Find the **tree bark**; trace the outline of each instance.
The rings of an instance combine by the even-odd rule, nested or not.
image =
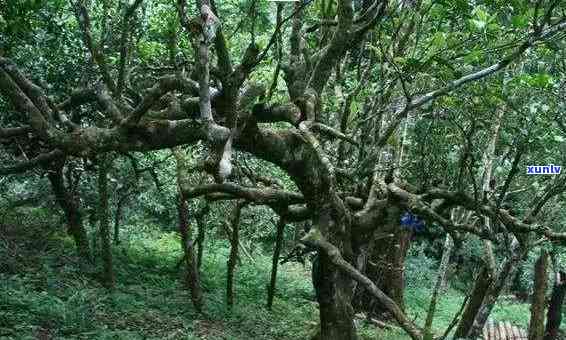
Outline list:
[[[334,175],[330,169],[319,171],[322,163],[328,162],[310,149],[324,149],[324,143],[308,142],[293,129],[285,129],[276,132],[257,128],[254,115],[250,120],[244,113],[239,117],[228,109],[234,107],[240,87],[254,67],[263,60],[264,52],[258,59],[257,52],[249,63],[245,59],[233,70],[220,30],[216,39],[220,79],[223,103],[216,106],[214,111],[220,121],[235,122],[240,118],[244,130],[237,132],[232,123],[228,124],[233,133],[226,135],[226,127],[212,123],[208,44],[212,42],[211,25],[206,24],[207,19],[216,19],[206,5],[199,8],[205,23],[195,45],[200,86],[189,86],[200,93],[199,107],[202,120],[183,119],[175,121],[165,120],[140,120],[153,106],[154,102],[168,91],[153,92],[131,113],[126,109],[107,110],[110,115],[117,111],[116,123],[109,130],[93,125],[87,127],[79,126],[71,134],[59,129],[50,120],[57,110],[50,108],[42,94],[21,78],[3,57],[0,61],[0,88],[19,111],[27,113],[35,135],[53,147],[59,148],[66,154],[81,155],[114,151],[144,151],[195,143],[202,140],[213,140],[229,147],[233,136],[236,145],[258,157],[277,165],[287,172],[305,196],[305,202],[315,213],[313,224],[344,257],[346,264],[356,263],[357,258],[352,240],[355,236],[351,229],[350,212],[344,213],[344,202],[337,196],[338,188],[333,187]],[[301,116],[316,120],[320,115],[322,106],[321,97],[332,69],[344,58],[345,53],[355,47],[357,42],[385,16],[385,2],[379,2],[380,7],[371,12],[369,8],[378,2],[369,2],[368,12],[354,16],[352,1],[338,0],[336,15],[336,29],[324,28],[334,32],[331,40],[321,39],[322,43],[316,46],[317,51],[301,46],[303,2],[295,4],[299,15],[292,15],[293,21],[290,63],[289,69],[297,74],[295,65],[305,65],[301,74],[305,85],[289,86],[290,97],[300,111]],[[410,98],[415,89],[406,90],[402,75],[382,73],[379,83],[392,83],[390,92],[397,95],[397,83],[399,78],[407,99],[405,104],[383,101],[377,104],[381,111],[394,111],[382,133],[376,133],[377,140],[372,146],[383,147],[406,116],[425,105],[465,85],[494,74],[510,65],[538,42],[552,36],[566,27],[563,22],[544,29],[543,21],[528,38],[494,64],[462,76],[421,95]],[[349,340],[353,331],[352,312],[349,308],[353,279],[338,271],[329,254],[321,254],[318,283],[323,338]],[[92,41],[86,8],[79,3],[77,15],[85,36],[84,40],[108,87],[115,93],[115,87],[101,52],[96,49]],[[391,40],[396,51],[402,50],[414,25],[404,26],[407,12],[401,11],[400,25]],[[298,97],[306,93],[305,87],[318,99],[311,104]],[[225,179],[230,171],[219,171],[219,179]],[[179,1],[179,14],[184,13],[184,1]],[[546,20],[553,17],[551,4]],[[121,111],[128,116],[124,125]],[[202,0],[198,4],[209,5],[210,1]],[[183,24],[187,21],[184,15],[179,15]],[[239,236],[235,227],[232,237]],[[336,328],[332,329],[337,319],[340,323]],[[374,156],[366,158],[374,164]],[[403,37],[396,41],[399,31]],[[238,249],[237,243],[231,247]]]
[[[234,210],[231,221],[232,227],[232,231],[230,237],[230,241],[231,245],[229,257],[227,263],[227,273],[226,296],[226,301],[229,308],[233,307],[234,301],[234,277],[236,266],[238,261],[239,239],[239,228],[241,212],[242,208],[247,204],[245,201],[241,201],[236,204],[236,206]]]
[[[566,294],[566,272],[560,272],[556,274],[556,278],[551,297],[548,309],[547,316],[547,322],[545,330],[544,340],[557,340],[561,322],[562,320],[562,308]]]
[[[351,303],[353,296],[355,286],[353,281],[349,276],[334,265],[331,258],[324,252],[318,251],[318,267],[316,271],[313,271],[313,284],[317,293],[317,299],[319,304],[320,322],[320,340],[335,339],[353,340],[358,338],[353,320],[354,315],[354,311]],[[313,226],[317,226],[322,230],[329,231],[329,227],[338,228],[338,223],[331,218],[333,211],[328,208],[330,207],[322,205],[320,212],[313,220]],[[347,246],[343,244],[337,239],[333,240],[344,249]],[[337,236],[329,234],[332,238]]]
[[[320,340],[333,339],[340,339],[349,340],[358,339],[353,321],[354,312],[351,305],[352,289],[352,284],[351,279],[347,277],[334,266],[326,254],[318,253],[319,260],[318,278],[314,279],[317,283],[317,287],[320,316]]]
[[[283,242],[284,231],[285,225],[285,217],[281,216],[277,225],[277,230],[276,241],[272,261],[272,266],[270,284],[268,291],[267,304],[267,308],[271,310],[276,289],[277,273],[280,255],[281,250]]]
[[[64,183],[63,168],[63,163],[48,171],[48,177],[57,202],[63,211],[67,221],[67,230],[69,234],[74,240],[79,258],[88,262],[92,263],[92,259],[87,234],[82,222],[82,215],[79,208],[78,197],[74,197],[67,188]]]
[[[548,275],[547,270],[549,261],[548,260],[548,255],[544,250],[535,264],[534,273],[534,291],[531,306],[531,314],[528,339],[531,340],[542,340],[544,335],[544,322],[545,296],[547,287]]]
[[[108,161],[105,156],[101,156],[99,160],[98,179],[99,201],[99,232],[101,240],[103,264],[103,273],[102,277],[104,286],[109,289],[113,289],[115,284],[113,268],[112,251],[110,238],[109,217],[109,213],[108,202],[109,200],[107,183]]]
[[[202,264],[202,260],[204,252],[204,245],[206,232],[205,231],[205,217],[208,213],[210,208],[207,202],[205,202],[205,206],[203,208],[199,213],[197,217],[197,235],[196,242],[198,246],[197,253],[197,266],[199,270]]]
[[[405,260],[410,244],[411,232],[401,228],[400,221],[402,211],[399,207],[393,206],[388,209],[387,217],[384,226],[381,230],[386,233],[390,233],[391,237],[381,239],[368,249],[371,253],[366,266],[366,275],[404,311],[404,289],[405,285],[404,276],[404,268]],[[365,311],[372,315],[387,319],[391,317],[387,312],[385,308],[372,298],[368,292],[362,290],[356,297],[356,305]]]
[[[123,209],[125,201],[125,197],[123,197],[118,200],[115,212],[114,221],[114,229],[113,238],[114,244],[118,245],[120,242],[120,224],[122,217],[123,213]]]
[[[327,241],[318,229],[311,229],[307,235],[301,239],[301,243],[319,250],[319,254],[326,254],[328,260],[347,277],[361,285],[371,293],[373,298],[377,299],[381,303],[389,310],[399,324],[409,335],[413,340],[422,340],[422,332],[403,312],[395,302],[381,291],[372,281],[360,272],[348,261],[343,258],[338,248]],[[321,301],[324,297],[317,288],[317,295]],[[321,270],[316,270],[315,273],[321,274]],[[314,279],[313,274],[313,282],[318,285]]]
[[[189,217],[189,213],[188,204],[180,191],[178,206],[178,225],[181,238],[182,248],[184,253],[184,257],[186,261],[186,283],[189,288],[193,305],[198,312],[202,312],[203,308],[203,295],[201,287],[200,278],[194,244],[191,239],[191,234],[190,225],[188,221]]]
[[[486,293],[493,280],[493,279],[487,266],[482,266],[478,275],[474,283],[474,286],[469,301],[466,306],[459,323],[455,331],[454,336],[455,339],[462,338],[466,336],[472,327],[475,317],[480,309]]]
[[[197,256],[195,253],[195,245],[192,238],[189,220],[189,210],[187,202],[187,198],[184,193],[183,188],[191,185],[189,178],[189,160],[186,153],[180,148],[176,147],[171,150],[176,161],[176,168],[178,191],[178,203],[177,207],[178,217],[178,230],[181,237],[181,245],[183,252],[183,259],[186,265],[186,275],[185,280],[191,294],[191,298],[193,305],[198,312],[201,312],[203,308],[203,297]],[[201,224],[200,215],[196,213],[195,217],[199,225]]]
[[[433,336],[432,323],[433,321],[437,303],[438,295],[446,275],[453,246],[453,242],[451,237],[448,233],[445,240],[444,249],[440,265],[438,271],[437,281],[432,295],[426,319],[424,330],[424,340],[432,340]]]
[[[505,288],[509,282],[509,278],[511,278],[516,269],[520,259],[517,249],[514,249],[508,258],[506,259],[501,268],[496,279],[489,288],[480,308],[476,316],[472,327],[468,335],[469,337],[474,338],[478,337],[481,335],[486,322],[501,293]]]

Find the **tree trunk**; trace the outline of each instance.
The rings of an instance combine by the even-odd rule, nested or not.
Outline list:
[[[234,301],[234,292],[233,285],[235,269],[236,265],[238,261],[239,239],[239,223],[242,209],[246,203],[245,201],[239,201],[234,210],[231,222],[232,225],[230,239],[231,247],[229,257],[227,263],[227,273],[226,296],[226,301],[229,308],[233,307]]]
[[[204,250],[205,234],[205,217],[209,211],[209,205],[205,201],[205,205],[199,213],[197,217],[197,235],[196,242],[198,246],[197,255],[197,266],[199,270],[201,267]]]
[[[474,283],[474,286],[469,301],[466,306],[459,323],[454,334],[454,339],[465,337],[472,327],[475,318],[481,306],[487,291],[493,280],[487,267],[483,265]]]
[[[99,160],[98,179],[99,201],[99,231],[101,240],[103,264],[103,273],[102,277],[104,286],[109,289],[114,289],[114,277],[110,236],[109,219],[109,214],[108,201],[109,201],[107,184],[108,162],[105,156],[102,156]]]
[[[186,283],[190,291],[193,305],[197,311],[201,312],[203,308],[203,299],[197,255],[195,253],[195,245],[192,239],[189,221],[189,213],[187,201],[182,188],[190,186],[188,169],[189,161],[186,154],[180,147],[171,149],[176,161],[176,167],[178,190],[179,193],[177,211],[178,209],[178,223],[179,233],[181,237],[181,245],[183,252],[183,259],[180,263],[184,260],[186,264]],[[200,218],[200,214],[195,214],[195,218],[200,227],[201,222]]]
[[[337,268],[326,253],[319,251],[317,257],[317,268],[313,268],[313,283],[319,304],[320,322],[320,340],[329,340],[333,339],[348,340],[352,340],[357,339],[356,329],[353,320],[354,314],[354,310],[352,306],[352,301],[355,285],[353,280],[346,274]],[[342,248],[341,252],[345,259],[351,263],[353,255],[349,249],[349,245],[334,234],[335,230],[340,228],[340,224],[333,219],[333,209],[325,204],[320,207],[318,216],[313,217],[313,226],[317,226],[324,236],[325,232],[329,238],[329,242],[335,245],[338,249]]]
[[[453,246],[453,242],[451,237],[448,233],[446,236],[442,258],[439,266],[437,280],[435,287],[433,291],[426,319],[424,330],[424,340],[432,340],[433,338],[432,322],[433,322],[438,296],[440,290],[447,272],[450,258],[452,251]]]
[[[392,249],[392,258],[391,263],[392,263],[390,276],[391,280],[390,289],[390,296],[404,312],[405,308],[404,300],[405,282],[404,275],[405,265],[405,261],[410,245],[412,234],[412,232],[407,230],[400,230],[396,236],[396,243]]]
[[[544,340],[557,340],[561,322],[562,318],[562,308],[566,294],[566,272],[560,272],[556,274],[556,280],[553,289],[548,309],[547,316],[547,322],[545,330]]]
[[[388,209],[386,224],[382,230],[386,233],[391,233],[392,237],[381,239],[372,247],[368,250],[371,252],[366,268],[366,275],[402,309],[404,310],[404,289],[405,285],[404,276],[404,268],[405,260],[410,244],[411,232],[400,228],[400,220],[402,212],[400,208],[395,206]],[[368,292],[361,291],[356,297],[356,306],[372,315],[387,319],[392,316],[387,313],[385,308],[375,301]]]
[[[64,182],[63,171],[63,163],[48,172],[48,178],[50,182],[57,201],[64,213],[67,221],[67,228],[69,234],[74,240],[79,258],[88,262],[92,263],[92,259],[87,234],[82,222],[82,216],[78,206],[78,197],[72,197],[71,193],[67,189]]]
[[[281,250],[283,242],[284,231],[285,225],[285,219],[281,216],[277,225],[277,230],[276,241],[272,261],[272,269],[271,274],[270,285],[268,290],[267,307],[269,309],[271,309],[275,293],[276,287],[277,273],[280,255]]]
[[[123,207],[125,202],[125,198],[120,198],[118,201],[117,206],[115,211],[114,222],[114,229],[113,238],[114,244],[118,245],[120,242],[120,222],[122,217],[123,211]]]
[[[545,295],[547,287],[548,275],[547,276],[548,259],[548,255],[544,250],[535,264],[534,281],[534,291],[531,306],[531,315],[528,339],[531,340],[542,340],[544,335],[544,319],[545,299]]]
[[[514,249],[512,254],[507,258],[498,274],[497,280],[490,286],[485,297],[481,307],[476,316],[472,328],[469,333],[468,336],[475,339],[481,335],[486,322],[501,293],[505,288],[516,269],[520,259],[517,249]]]
[[[354,312],[351,303],[353,288],[352,280],[334,266],[326,254],[318,253],[318,268],[313,275],[313,281],[316,285],[317,297],[319,303],[320,319],[320,340],[328,340],[332,339],[349,340],[358,339],[353,321]],[[315,279],[314,275],[318,276]]]
[[[179,217],[178,225],[181,238],[182,248],[184,253],[184,257],[186,261],[186,283],[189,288],[193,305],[198,312],[201,312],[203,308],[203,295],[201,287],[200,278],[194,246],[194,244],[191,239],[190,223],[188,223],[189,213],[187,203],[182,194],[180,192],[178,206],[178,219]]]

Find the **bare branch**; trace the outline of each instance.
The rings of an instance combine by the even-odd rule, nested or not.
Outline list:
[[[49,132],[50,126],[46,118],[50,111],[41,111],[44,110],[49,110],[46,100],[39,94],[35,91],[35,86],[21,74],[17,68],[8,59],[0,57],[0,90],[5,96],[9,98],[13,105],[19,110],[29,114],[30,125],[38,135],[45,139],[49,139]]]
[[[59,150],[53,150],[53,151],[46,153],[41,154],[34,158],[27,161],[6,167],[0,167],[0,175],[5,175],[21,173],[31,170],[38,167],[46,165],[56,160],[58,160],[64,157],[64,153]]]
[[[139,105],[132,112],[125,123],[127,125],[133,125],[137,123],[145,113],[147,113],[156,102],[160,98],[167,93],[174,90],[182,90],[185,92],[194,93],[198,91],[199,87],[193,80],[179,76],[164,76],[158,80],[158,81],[153,87],[149,89]],[[207,92],[209,95],[208,99],[210,100],[210,90],[207,83]],[[208,103],[210,108],[210,102]]]
[[[388,139],[397,128],[400,123],[407,115],[411,111],[424,105],[425,104],[450,93],[456,89],[468,83],[482,79],[495,73],[505,68],[514,61],[518,59],[523,53],[537,42],[548,38],[566,28],[566,22],[563,22],[543,32],[533,34],[522,44],[511,53],[506,56],[500,61],[488,67],[454,80],[450,82],[445,86],[439,89],[431,91],[409,102],[395,113],[392,121],[381,135],[377,143],[380,146],[385,145]]]
[[[120,41],[120,56],[118,74],[118,79],[116,91],[116,95],[120,96],[123,90],[127,72],[127,65],[129,50],[129,37],[131,34],[131,19],[134,14],[136,10],[141,4],[143,0],[137,0],[130,6],[129,6],[125,12],[122,23],[122,29]]]
[[[68,98],[56,105],[59,110],[69,110],[73,108],[78,107],[84,104],[96,101],[97,99],[96,94],[96,90],[92,89],[81,89],[72,92]]]
[[[196,187],[183,188],[184,195],[188,199],[214,193],[222,193],[245,199],[258,204],[264,204],[270,206],[283,206],[304,203],[304,198],[301,194],[287,191],[268,188],[254,188],[241,186],[233,183],[223,183],[221,184],[209,184]]]
[[[293,32],[300,31],[301,19],[300,15],[303,9],[314,0],[306,0],[306,1],[295,3],[295,9],[292,14],[285,18],[281,20],[277,23],[274,31],[269,41],[264,49],[259,54],[252,66],[253,67],[257,65],[266,57],[269,50],[276,42],[283,26],[287,21],[293,18],[295,19],[293,23]],[[291,53],[298,52],[298,41],[291,41]],[[298,33],[291,35],[291,39],[299,40]]]
[[[345,141],[351,143],[351,144],[359,147],[359,145],[357,141],[341,132],[333,128],[328,126],[321,123],[314,123],[311,128],[312,130],[317,131],[331,138],[337,138]]]
[[[112,98],[108,93],[104,86],[100,86],[97,90],[96,99],[103,111],[109,114],[110,118],[116,123],[120,123],[123,117],[121,112],[114,102]]]
[[[341,59],[345,53],[349,45],[349,40],[351,36],[350,31],[353,20],[353,8],[351,0],[340,0],[338,3],[337,14],[338,12],[338,25],[330,42],[318,61],[308,82],[307,87],[312,87],[318,95],[319,97],[337,61]]]
[[[275,104],[267,106],[265,103],[259,103],[254,106],[252,111],[255,118],[258,122],[266,123],[271,122],[281,122],[279,121],[287,122],[295,126],[299,123],[302,117],[301,111],[299,107],[294,104],[290,103],[284,104]]]
[[[521,160],[523,154],[526,148],[526,144],[521,144],[518,148],[516,153],[510,170],[502,188],[497,198],[496,205],[498,209],[503,202],[507,194],[512,181],[519,170],[519,164]]]
[[[463,193],[459,192],[453,192],[437,189],[432,189],[424,194],[419,196],[412,194],[405,195],[415,201],[430,201],[434,199],[445,199],[447,204],[453,206],[461,206],[467,209],[501,222],[510,232],[517,233],[528,233],[532,232],[545,237],[550,240],[562,242],[566,242],[566,233],[555,232],[548,227],[534,223],[530,220],[534,216],[532,211],[522,220],[513,216],[506,210],[497,208],[490,204],[484,204],[480,203]],[[481,237],[489,239],[491,237],[483,231],[479,233],[474,231],[475,228],[463,227],[460,225],[456,228],[473,233]],[[433,218],[443,225],[442,219],[436,219],[434,215],[427,216]],[[394,189],[394,185],[390,184],[389,187]],[[416,204],[424,204],[421,202]],[[393,190],[398,192],[398,189]],[[425,215],[428,212],[424,211]]]
[[[83,40],[91,55],[94,64],[98,66],[104,83],[110,89],[113,94],[116,90],[116,87],[113,81],[105,58],[100,49],[93,40],[91,29],[91,23],[87,8],[85,7],[84,0],[77,0],[74,6],[75,14],[83,35]]]
[[[230,54],[228,50],[227,43],[223,33],[222,27],[219,27],[215,39],[215,48],[218,59],[218,65],[221,75],[221,77],[225,77],[231,73],[233,68],[231,59]],[[218,16],[218,14],[215,2],[216,1],[210,0],[211,6],[216,16]],[[225,78],[222,82],[224,83]]]
[[[33,130],[28,126],[24,127],[6,128],[0,128],[0,139],[3,138],[10,138],[22,136],[32,132]]]
[[[494,240],[494,236],[485,230],[480,230],[473,225],[465,224],[456,224],[450,219],[444,217],[427,204],[425,202],[421,197],[399,187],[392,183],[390,183],[387,187],[390,193],[398,200],[400,205],[409,210],[414,212],[418,215],[434,221],[440,224],[448,232],[459,231],[468,232],[485,239]]]
[[[543,193],[540,197],[536,197],[529,206],[533,208],[529,212],[524,219],[525,221],[530,222],[538,215],[544,206],[551,198],[556,196],[560,194],[566,190],[566,176],[562,175],[555,178],[555,180],[551,183],[544,189]]]

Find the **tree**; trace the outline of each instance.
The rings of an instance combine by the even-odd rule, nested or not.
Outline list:
[[[544,334],[544,313],[545,295],[547,286],[548,276],[547,270],[548,264],[548,255],[546,252],[542,252],[535,265],[535,285],[531,310],[531,317],[529,327],[529,339],[542,339]]]

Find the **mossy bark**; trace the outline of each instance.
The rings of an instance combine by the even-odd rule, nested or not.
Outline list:
[[[63,211],[67,221],[67,229],[69,234],[74,240],[79,258],[85,261],[93,263],[89,244],[87,234],[82,222],[82,216],[78,204],[78,199],[72,195],[65,185],[62,169],[63,165],[61,165],[49,170],[48,177],[57,202]]]
[[[187,203],[182,194],[179,197],[178,208],[179,222],[178,220],[179,231],[181,238],[181,242],[185,260],[186,260],[186,283],[190,291],[193,305],[197,311],[201,312],[203,308],[203,296],[200,277],[194,243],[191,238],[191,234],[190,225],[188,221],[189,217],[189,211]]]
[[[480,271],[474,283],[474,286],[471,293],[469,301],[466,306],[459,323],[454,334],[454,338],[456,339],[465,337],[472,328],[475,317],[480,309],[488,289],[491,284],[493,279],[487,266],[483,266]]]
[[[236,208],[234,209],[231,221],[231,230],[230,241],[231,245],[229,257],[227,263],[227,272],[226,295],[226,301],[229,308],[233,307],[234,301],[234,277],[239,255],[239,228],[241,212],[242,208],[246,205],[245,201],[241,201],[236,204]]]
[[[554,340],[558,339],[558,334],[560,327],[562,319],[562,307],[565,299],[566,293],[566,272],[559,272],[556,276],[556,280],[553,288],[551,297],[548,309],[547,318],[547,322],[545,330],[544,340]]]
[[[276,243],[275,244],[274,251],[272,259],[272,268],[271,273],[270,284],[268,289],[267,306],[269,310],[272,307],[276,289],[277,275],[279,261],[281,249],[282,249],[284,232],[285,225],[285,221],[284,217],[280,217],[277,227]]]
[[[109,219],[109,200],[107,180],[108,169],[109,165],[107,160],[104,156],[99,159],[98,179],[99,201],[99,234],[101,242],[103,265],[102,282],[105,287],[109,289],[113,289],[115,285],[115,280],[113,268],[113,263]]]
[[[544,324],[545,296],[548,278],[547,270],[549,261],[548,260],[548,254],[543,251],[535,264],[534,273],[534,291],[531,304],[531,314],[528,338],[530,340],[542,340],[544,335]]]

